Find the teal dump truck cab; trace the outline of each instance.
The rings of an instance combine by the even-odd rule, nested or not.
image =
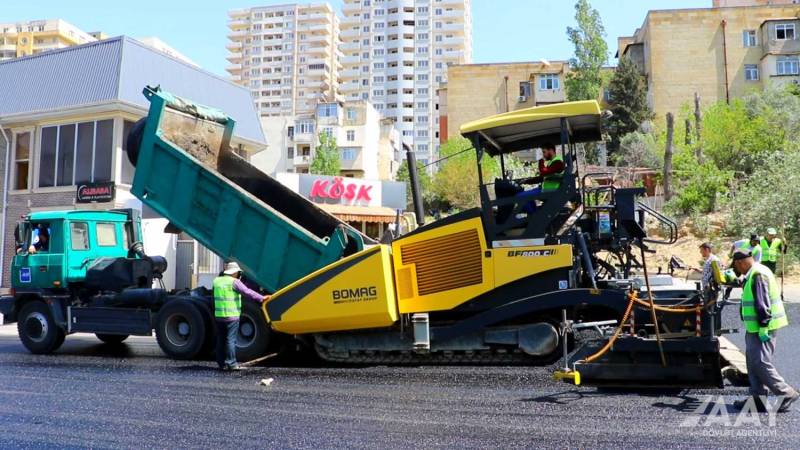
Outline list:
[[[84,282],[89,266],[99,258],[124,258],[128,256],[130,247],[136,242],[140,241],[140,222],[131,211],[55,211],[32,213],[23,221],[18,224],[16,232],[17,252],[13,259],[11,270],[12,287],[18,291],[33,290],[63,290]]]

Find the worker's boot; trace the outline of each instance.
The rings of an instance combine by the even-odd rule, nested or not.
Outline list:
[[[752,401],[755,406],[757,412],[762,413],[766,413],[768,411],[761,398],[757,396],[752,396],[742,400],[738,400],[733,403],[734,407],[740,410],[744,409],[744,408],[749,406],[748,403]]]
[[[778,410],[779,413],[784,413],[789,411],[793,403],[800,399],[800,392],[795,390],[793,395],[788,396],[783,399],[781,405]]]

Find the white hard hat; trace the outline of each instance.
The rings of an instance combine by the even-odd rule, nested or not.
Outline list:
[[[233,275],[242,271],[239,265],[235,262],[229,262],[225,264],[224,273],[225,274],[229,275]]]

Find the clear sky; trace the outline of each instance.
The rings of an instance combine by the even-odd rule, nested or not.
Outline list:
[[[223,1],[195,0],[138,0],[134,1],[92,0],[47,0],[23,1],[0,0],[0,23],[49,18],[61,18],[86,31],[105,31],[109,36],[124,35],[135,37],[157,36],[206,69],[221,75],[227,75],[224,70],[227,63],[225,56],[227,10],[257,6],[291,3],[291,0],[245,0]],[[574,24],[574,0],[472,0],[473,26],[473,63],[505,62],[546,59],[551,60],[568,59],[574,51],[566,36],[566,27]],[[591,0],[591,4],[599,11],[606,29],[611,54],[613,57],[617,36],[630,35],[641,25],[648,10],[657,9],[710,7],[712,0]],[[330,0],[334,9],[340,12],[342,0]],[[616,64],[611,58],[608,63]]]

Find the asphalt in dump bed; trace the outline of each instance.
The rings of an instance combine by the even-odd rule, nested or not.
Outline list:
[[[338,368],[259,367],[243,373],[225,374],[213,370],[213,363],[172,361],[162,356],[153,338],[133,338],[119,349],[101,344],[92,336],[70,336],[56,356],[30,356],[17,340],[14,327],[0,327],[0,448],[183,448],[187,447],[292,448],[371,448],[490,447],[513,448],[800,448],[800,403],[792,413],[778,415],[775,426],[769,426],[766,414],[756,417],[764,425],[724,426],[726,410],[731,425],[738,419],[731,402],[745,393],[745,388],[624,393],[578,388],[550,381],[551,368],[488,367]],[[788,305],[795,323],[780,335],[779,368],[792,384],[800,386],[800,364],[794,354],[800,345],[800,304]],[[713,414],[697,415],[694,409],[708,398],[722,397],[729,406]],[[270,387],[259,386],[260,379],[275,378]],[[735,311],[727,311],[727,319],[735,324]]]

